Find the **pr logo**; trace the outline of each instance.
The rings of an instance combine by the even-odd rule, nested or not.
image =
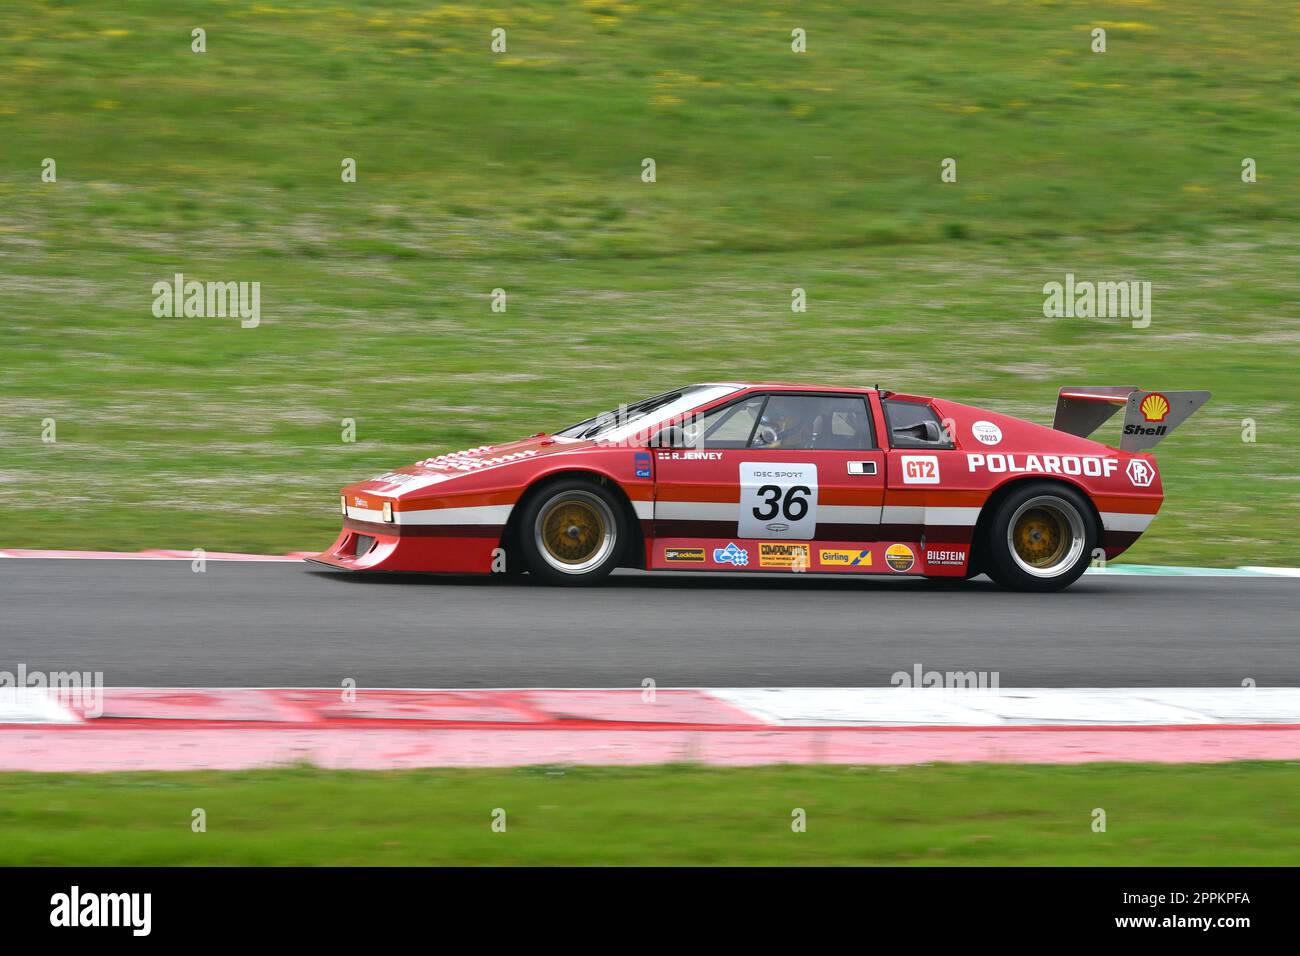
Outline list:
[[[1126,471],[1131,483],[1136,487],[1150,487],[1155,477],[1155,470],[1144,460],[1135,458],[1129,461]]]

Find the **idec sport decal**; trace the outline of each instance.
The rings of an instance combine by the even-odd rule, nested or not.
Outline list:
[[[818,485],[817,465],[807,463],[759,462],[741,462],[739,466],[740,492],[738,536],[742,538],[777,537],[795,539],[812,539],[815,535],[817,515]]]
[[[937,456],[923,456],[903,455],[900,459],[903,484],[940,484],[939,462]]]
[[[868,549],[819,549],[819,562],[822,566],[845,567],[872,567],[872,552]]]
[[[1093,477],[1110,477],[1117,471],[1119,462],[1117,458],[1103,458],[1096,456],[1014,454],[990,453],[971,453],[966,455],[969,472],[987,471],[994,473],[1032,473],[1078,475]]]
[[[782,542],[764,542],[759,544],[760,567],[774,567],[808,569],[810,561],[810,546],[806,544],[801,544]]]
[[[915,555],[911,548],[903,544],[891,544],[885,552],[885,559],[890,568],[897,572],[906,572],[911,570],[915,562]]]
[[[676,548],[664,548],[664,561],[680,563],[686,562],[693,563],[701,563],[705,561],[705,549],[701,547],[680,547]]]

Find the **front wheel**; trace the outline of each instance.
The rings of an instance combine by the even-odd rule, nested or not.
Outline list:
[[[566,586],[587,585],[603,579],[617,566],[629,536],[626,514],[620,502],[604,487],[589,481],[574,479],[559,482],[546,488],[527,503],[519,525],[519,544],[530,572],[547,584]]]
[[[1001,586],[1017,590],[1042,592],[1061,590],[1076,581],[1088,566],[1099,534],[1092,510],[1085,498],[1074,489],[1053,483],[1037,482],[1016,488],[1000,503],[987,527],[984,548],[986,571]]]

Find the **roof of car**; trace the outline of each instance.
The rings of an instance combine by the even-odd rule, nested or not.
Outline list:
[[[874,386],[860,386],[830,385],[811,383],[774,382],[748,382],[746,383],[729,383],[744,388],[756,388],[776,390],[827,391],[833,392],[840,391],[876,391]]]

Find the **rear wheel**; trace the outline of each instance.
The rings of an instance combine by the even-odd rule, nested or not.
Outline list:
[[[519,543],[529,570],[545,583],[566,586],[591,584],[606,577],[619,562],[629,536],[627,519],[621,502],[606,489],[595,483],[579,479],[570,479],[548,486],[527,503],[519,525]]]
[[[984,544],[985,570],[999,584],[1008,588],[1026,591],[1053,591],[1065,588],[1080,577],[1088,565],[1098,537],[1098,531],[1091,507],[1083,496],[1072,488],[1045,482],[1035,482],[1015,489],[1000,503],[987,527]]]

